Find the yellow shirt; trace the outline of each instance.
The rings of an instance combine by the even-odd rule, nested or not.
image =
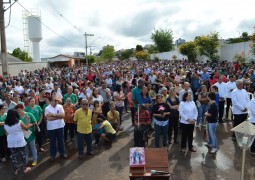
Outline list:
[[[104,125],[104,129],[106,133],[115,134],[116,132],[113,128],[111,124],[106,120],[105,121],[104,120],[102,124]]]
[[[162,101],[165,102],[166,102],[166,98],[167,99],[169,95],[167,93],[166,97],[164,94],[162,97]]]
[[[81,108],[77,110],[74,115],[74,121],[77,122],[77,131],[80,133],[84,134],[88,134],[92,132],[91,117],[92,119],[92,112],[89,108],[88,110],[88,114],[86,115],[83,109]]]

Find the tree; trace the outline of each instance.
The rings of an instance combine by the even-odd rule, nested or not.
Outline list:
[[[148,60],[150,59],[150,54],[147,52],[141,51],[139,51],[135,53],[135,57],[139,60],[145,60],[143,61]]]
[[[111,60],[116,54],[114,48],[114,46],[108,45],[104,47],[103,48],[101,56],[103,59]]]
[[[150,54],[158,53],[159,52],[156,46],[155,45],[151,45],[148,51]]]
[[[140,45],[136,45],[136,51],[143,51],[143,47]]]
[[[154,42],[159,52],[166,52],[172,50],[174,47],[173,42],[172,31],[170,30],[166,30],[161,29],[157,30],[154,30],[154,31],[151,36],[151,38]]]
[[[24,51],[23,51],[19,48],[15,48],[11,54],[13,56],[23,61],[28,62],[32,62],[32,58],[28,56],[28,53]]]
[[[129,49],[127,49],[122,52],[121,53],[120,57],[122,60],[127,59],[128,59],[132,56],[133,56],[134,53],[133,50]]]
[[[180,53],[187,56],[189,61],[191,62],[195,62],[197,54],[197,51],[195,42],[191,41],[189,42],[187,42],[180,45],[179,48]]]
[[[197,37],[195,40],[196,45],[200,54],[200,55],[204,55],[208,57],[210,61],[217,61],[219,60],[219,56],[217,55],[218,51],[219,43],[218,33],[217,32],[215,33],[210,33],[209,35],[205,36],[204,35],[202,36]]]
[[[244,41],[248,41],[250,39],[248,33],[247,32],[243,32],[241,37]]]

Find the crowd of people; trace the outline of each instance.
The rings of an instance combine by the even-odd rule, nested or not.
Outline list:
[[[202,63],[191,63],[183,59],[182,61],[151,61],[147,62],[127,61],[104,63],[89,66],[61,67],[44,68],[34,71],[22,70],[18,76],[0,77],[0,154],[2,162],[6,162],[6,158],[11,157],[15,174],[19,173],[18,160],[20,155],[22,162],[22,170],[25,174],[31,170],[27,165],[30,151],[32,155],[32,166],[37,166],[38,152],[44,152],[43,146],[46,141],[50,140],[50,162],[54,161],[58,151],[61,158],[65,159],[68,157],[65,151],[65,142],[73,142],[77,138],[78,159],[84,159],[84,142],[86,142],[87,154],[94,155],[93,148],[97,148],[103,143],[110,146],[115,139],[118,132],[123,130],[123,114],[130,112],[130,121],[134,127],[134,147],[145,147],[147,143],[144,133],[150,131],[155,133],[155,148],[166,147],[170,144],[180,144],[181,151],[186,152],[188,147],[188,151],[197,152],[193,144],[193,128],[206,129],[208,140],[205,144],[209,149],[210,153],[216,153],[218,149],[216,131],[218,123],[233,121],[233,126],[237,126],[248,118],[248,109],[250,113],[249,119],[255,126],[255,99],[249,97],[254,93],[255,85],[254,62],[248,65],[224,61],[218,64]],[[249,151],[255,156],[255,143]],[[181,142],[179,142],[179,130],[181,130]],[[234,133],[231,140],[236,141]],[[162,144],[160,139],[162,135]]]

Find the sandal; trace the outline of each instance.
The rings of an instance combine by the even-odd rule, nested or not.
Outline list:
[[[32,168],[28,167],[22,172],[25,174],[29,173],[31,170],[31,169]]]

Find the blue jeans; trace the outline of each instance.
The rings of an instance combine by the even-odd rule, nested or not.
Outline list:
[[[27,142],[26,148],[27,160],[28,162],[29,153],[29,149],[30,149],[32,154],[33,160],[33,161],[37,162],[37,157],[38,159],[36,145],[35,144],[35,140],[31,140],[33,141]]]
[[[197,122],[197,126],[201,124],[202,126],[204,123],[204,115],[205,113],[208,109],[208,105],[202,104],[201,105],[198,109],[198,115]]]
[[[64,149],[64,128],[60,128],[58,129],[52,130],[48,130],[48,133],[50,141],[50,154],[52,158],[55,158],[56,154],[56,140],[58,144],[58,150],[61,156],[63,156],[65,152]]]
[[[210,146],[211,144],[213,148],[217,148],[217,142],[216,133],[217,123],[208,123],[207,125],[208,139],[208,143]]]
[[[163,147],[166,147],[167,145],[168,128],[168,124],[165,126],[160,126],[154,123],[155,139],[155,147],[158,148],[160,147],[160,135],[163,134]]]
[[[120,123],[121,126],[122,121],[122,117],[124,106],[118,107],[116,105],[116,109],[119,113]]]
[[[87,134],[85,134],[77,132],[77,136],[78,150],[79,155],[82,155],[84,152],[84,141],[86,142],[87,146],[87,153],[91,153],[92,149],[92,135],[91,133]]]

